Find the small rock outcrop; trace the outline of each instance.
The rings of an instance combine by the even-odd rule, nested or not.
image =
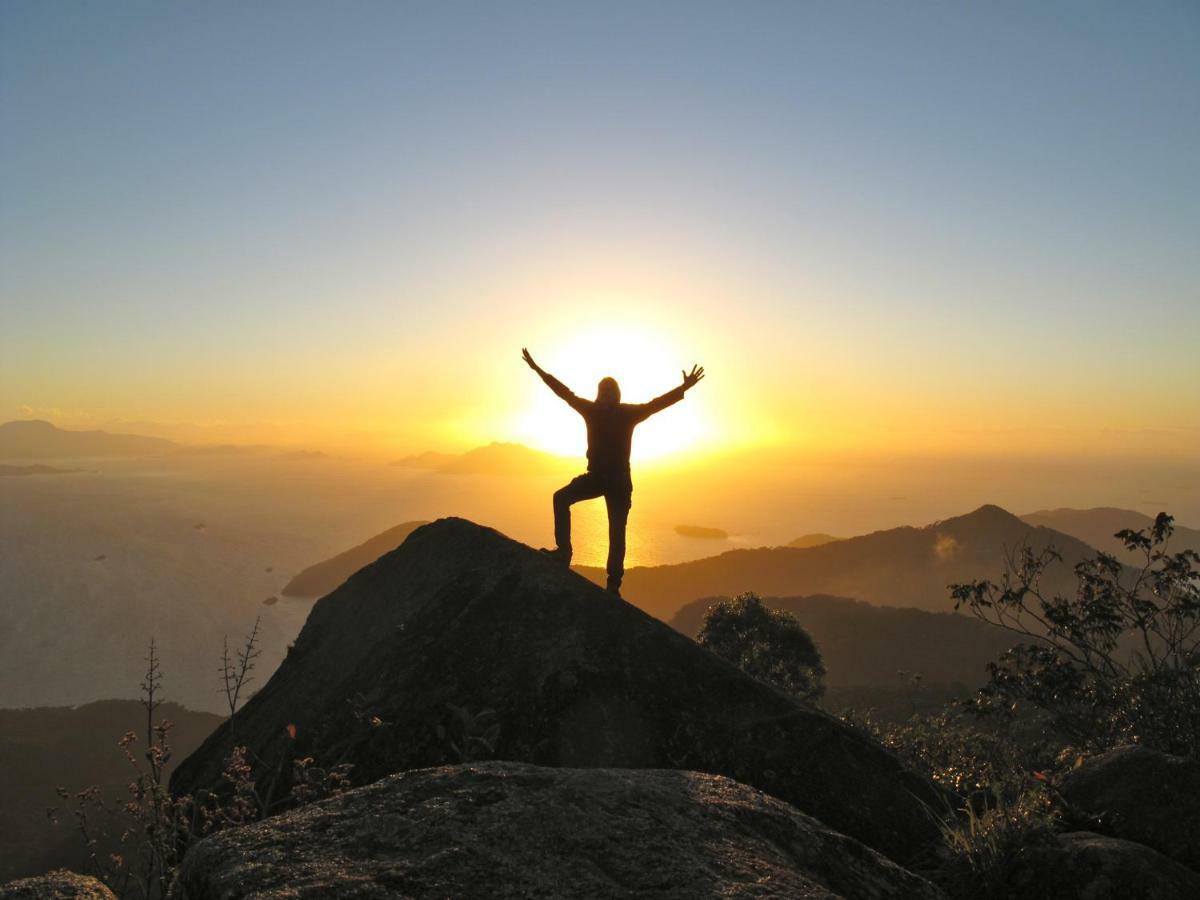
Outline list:
[[[937,900],[943,896],[933,886],[877,853],[774,798],[723,777],[671,770],[553,769],[513,763],[492,762],[404,772],[316,804],[208,838],[191,849],[180,868],[170,895],[173,900],[237,900],[244,897],[428,897],[551,898],[654,897],[854,898],[858,900]]]
[[[10,881],[0,886],[0,900],[116,900],[115,896],[107,886],[95,878],[78,874],[67,870],[56,870],[42,875]]]
[[[1012,885],[1012,896],[1030,900],[1189,900],[1200,897],[1200,874],[1142,844],[1089,832],[1071,832],[1061,835],[1050,845],[1030,851],[1022,862]]]
[[[1098,818],[1098,829],[1113,836],[1147,845],[1195,870],[1200,871],[1200,762],[1159,752],[1131,744],[1090,758],[1062,779],[1060,789],[1067,802],[1083,813]]]
[[[223,763],[234,746],[247,745],[260,782],[278,797],[287,793],[291,760],[311,755],[320,763],[352,762],[354,783],[361,785],[403,770],[481,758],[514,760],[548,766],[688,769],[724,775],[771,794],[904,864],[940,837],[932,811],[949,808],[940,792],[869,737],[832,717],[758,683],[690,640],[539,553],[488,528],[459,519],[445,519],[417,529],[400,547],[365,568],[315,605],[294,647],[267,684],[173,773],[172,788],[177,794],[221,788]]]

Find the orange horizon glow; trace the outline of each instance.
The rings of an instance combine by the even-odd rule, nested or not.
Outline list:
[[[829,319],[825,299],[806,299],[790,313],[803,327],[768,327],[730,301],[735,289],[714,276],[706,285],[698,273],[672,281],[647,270],[602,280],[599,270],[623,271],[616,260],[556,271],[554,279],[538,284],[535,269],[507,276],[486,313],[427,328],[403,350],[396,349],[406,330],[384,314],[357,336],[299,348],[291,355],[220,367],[184,355],[163,371],[171,376],[148,381],[120,368],[109,370],[110,388],[63,368],[44,392],[64,406],[16,403],[1,418],[46,418],[65,428],[151,434],[187,444],[252,443],[314,449],[384,461],[425,451],[460,452],[494,442],[514,442],[580,460],[586,447],[583,423],[520,361],[521,346],[582,397],[592,397],[599,378],[616,376],[627,402],[643,402],[679,384],[680,370],[698,362],[709,374],[683,401],[640,426],[634,436],[634,463],[679,468],[742,451],[771,450],[801,455],[892,456],[1188,457],[1200,453],[1200,428],[1164,425],[1179,415],[1172,394],[1082,390],[1077,380],[1040,384],[1037,369],[1014,367],[1001,384],[994,373],[1006,365],[999,347],[996,358],[935,353],[931,337],[852,331]],[[584,292],[576,286],[585,279],[602,286]]]

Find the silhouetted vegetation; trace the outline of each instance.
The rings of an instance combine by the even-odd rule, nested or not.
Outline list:
[[[145,738],[145,708],[138,700],[106,700],[80,706],[0,710],[0,798],[0,882],[56,868],[87,869],[90,850],[61,824],[57,826],[46,816],[57,785],[73,795],[90,787],[109,800],[126,798],[129,779],[129,763],[123,752],[113,752],[124,734],[134,729]],[[169,734],[173,747],[172,758],[163,761],[166,775],[177,760],[191,753],[221,721],[217,715],[189,710],[170,702],[160,703],[157,714],[175,723]],[[101,841],[94,849],[103,856],[118,850],[114,833],[111,842]]]
[[[735,665],[755,679],[771,685],[806,702],[815,702],[823,694],[825,669],[819,652],[812,638],[794,617],[787,613],[767,608],[754,593],[744,593],[731,600],[723,600],[710,607],[706,614],[698,636],[699,643]]]
[[[969,615],[872,604],[845,597],[811,594],[806,596],[760,596],[764,605],[793,615],[818,644],[826,671],[826,705],[835,712],[847,706],[887,708],[910,715],[912,702],[930,712],[930,697],[937,694],[946,699],[978,690],[988,679],[987,665],[1012,645],[1012,637]],[[722,598],[709,597],[686,604],[668,624],[691,637],[697,636],[706,610]]]
[[[1031,790],[1023,793],[1014,800],[1008,800],[998,791],[993,802],[979,807],[969,804],[964,807],[962,820],[956,825],[948,821],[943,827],[943,837],[949,853],[942,869],[934,878],[953,896],[973,900],[1001,900],[1022,895],[1014,891],[1012,883],[1021,873],[1021,855],[1031,848],[1048,845],[1053,841],[1055,826],[1051,797],[1048,791]]]
[[[959,821],[945,828],[946,857],[933,875],[953,896],[979,898],[1015,896],[1013,878],[1032,848],[1047,844],[1057,831],[1097,827],[1063,801],[1053,786],[1057,779],[1092,755],[1131,742],[1194,759],[1200,748],[1200,556],[1190,549],[1169,553],[1172,518],[1161,512],[1150,528],[1117,533],[1128,550],[1140,554],[1141,566],[1129,567],[1103,551],[1074,565],[1075,592],[1046,591],[1045,571],[1062,558],[1054,548],[1017,547],[1002,578],[950,585],[955,602],[982,620],[1023,640],[990,665],[988,683],[971,697],[953,701],[934,714],[914,714],[905,721],[884,723],[867,716],[856,719],[906,760],[963,798]]]
[[[154,900],[165,897],[174,873],[188,848],[197,840],[220,829],[243,825],[278,811],[329,797],[350,787],[350,762],[324,766],[311,756],[271,761],[258,759],[244,746],[234,746],[224,763],[222,789],[175,796],[170,792],[167,775],[173,752],[169,738],[174,725],[170,719],[154,720],[161,705],[163,677],[155,640],[150,640],[139,702],[145,716],[144,751],[136,752],[139,736],[129,730],[117,742],[133,779],[126,782],[126,799],[118,804],[98,784],[74,791],[59,787],[56,792],[68,810],[84,849],[87,868],[121,897]],[[227,639],[222,651],[221,682],[232,716],[257,658],[258,619],[242,645],[231,657]],[[280,797],[277,790],[285,764],[289,769],[286,792]],[[62,808],[48,809],[51,821],[61,821]],[[265,788],[259,786],[258,777],[267,776]]]
[[[221,687],[227,702],[230,718],[236,711],[242,690],[252,678],[252,672],[261,653],[258,642],[258,636],[260,617],[256,617],[254,624],[243,645],[236,650],[231,658],[227,635],[223,640],[222,663],[219,671],[222,683]]]
[[[172,756],[168,737],[173,725],[167,718],[155,723],[153,718],[161,705],[162,674],[154,640],[150,641],[142,684],[142,705],[146,715],[145,750],[140,754],[135,751],[139,736],[131,730],[117,742],[132,773],[125,804],[116,809],[96,785],[74,793],[59,788],[59,798],[71,807],[71,815],[87,852],[91,871],[121,897],[159,898],[165,894],[191,829],[189,804],[173,799],[167,787],[166,770]]]
[[[1036,552],[1022,546],[999,584],[984,580],[952,586],[954,600],[980,618],[1025,639],[989,668],[991,678],[976,702],[982,712],[1011,716],[1027,704],[1046,714],[1048,726],[1066,742],[1088,751],[1102,750],[1128,741],[1179,755],[1196,756],[1200,749],[1200,588],[1199,555],[1191,550],[1168,552],[1173,518],[1161,512],[1151,528],[1117,533],[1129,551],[1141,554],[1141,566],[1132,570],[1104,551],[1076,565],[1077,591],[1071,596],[1043,591],[1042,576],[1049,564],[1062,559],[1052,547]]]

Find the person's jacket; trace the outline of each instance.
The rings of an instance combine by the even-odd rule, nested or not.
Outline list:
[[[632,435],[635,426],[650,416],[674,404],[684,397],[685,387],[681,385],[646,403],[638,404],[596,402],[579,397],[552,375],[542,372],[541,377],[551,390],[580,414],[586,422],[588,443],[587,455],[588,471],[604,473],[629,473]]]

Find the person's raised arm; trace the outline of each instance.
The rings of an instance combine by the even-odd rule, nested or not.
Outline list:
[[[640,406],[638,420],[640,421],[678,402],[683,398],[685,393],[703,379],[705,373],[703,367],[693,365],[692,372],[682,371],[682,382],[679,386]]]
[[[534,360],[528,350],[523,348],[522,357],[532,370],[536,372],[546,385],[559,397],[581,414],[589,403],[576,395],[560,381],[540,367]]]

